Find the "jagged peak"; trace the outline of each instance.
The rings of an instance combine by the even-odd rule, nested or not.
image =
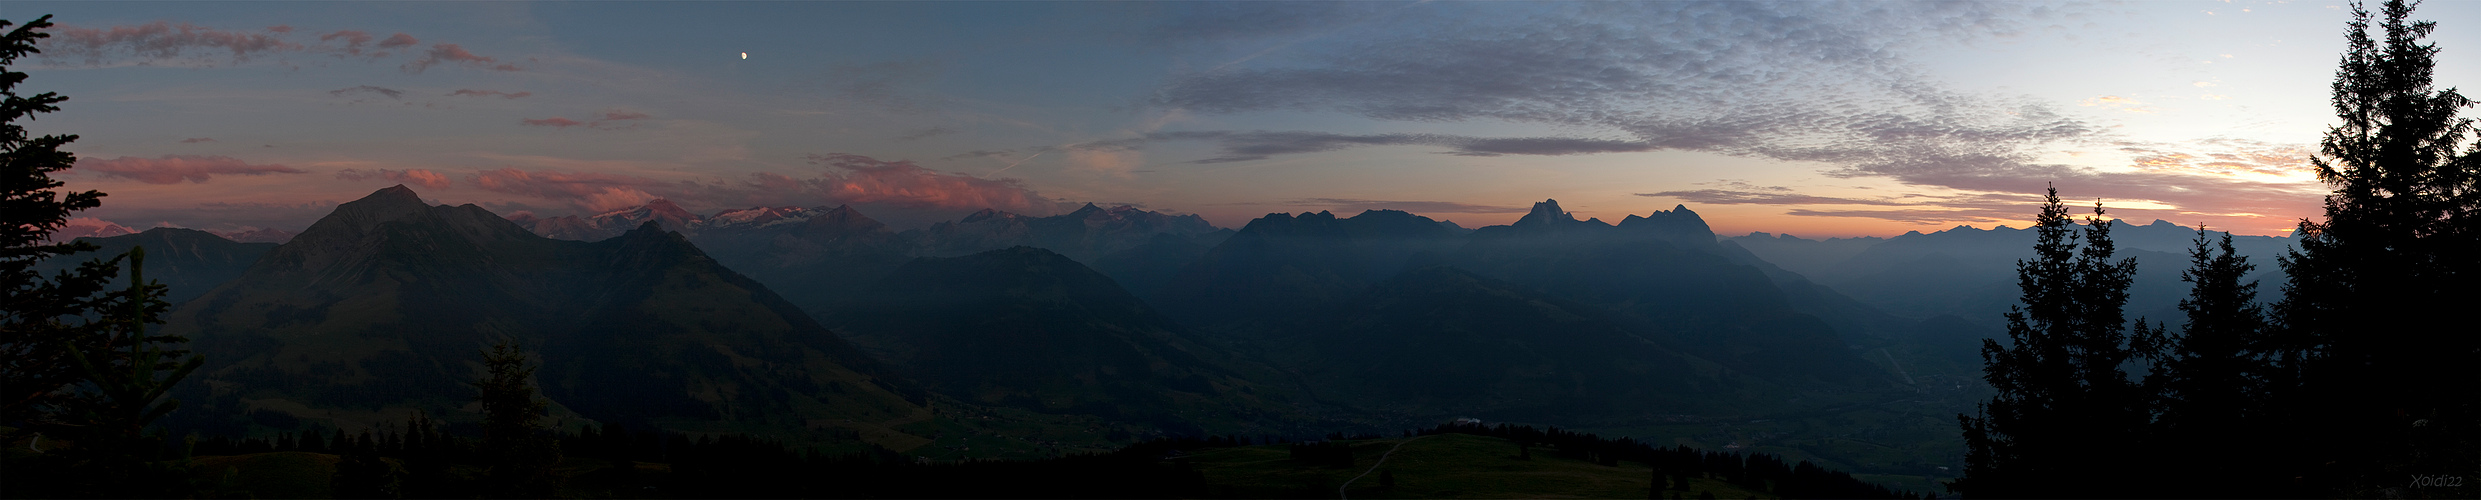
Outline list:
[[[1564,222],[1576,222],[1573,216],[1562,209],[1555,199],[1546,199],[1545,201],[1534,204],[1528,214],[1518,220],[1512,226],[1530,226],[1554,224]]]
[[[1374,219],[1410,219],[1418,216],[1407,211],[1388,209],[1368,209],[1363,212],[1352,217],[1356,219],[1367,217]]]
[[[1088,217],[1096,213],[1105,211],[1091,202],[1087,202],[1081,207],[1068,214],[1072,217],[1077,218]]]
[[[990,219],[1018,219],[1022,217],[1017,214],[1009,212],[997,210],[992,208],[987,208],[976,211],[969,215],[958,221],[958,223],[972,223]]]
[[[1681,204],[1670,210],[1655,210],[1642,217],[1632,215],[1623,220],[1620,227],[1653,232],[1675,238],[1682,238],[1688,240],[1710,240],[1715,236],[1710,227],[1698,214]],[[1765,233],[1752,232],[1751,236],[1766,236]]]

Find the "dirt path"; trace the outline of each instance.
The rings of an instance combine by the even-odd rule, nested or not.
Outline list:
[[[1406,440],[1397,444],[1388,451],[1382,454],[1381,458],[1370,468],[1354,478],[1343,483],[1338,489],[1339,499],[1348,500],[1345,494],[1345,489],[1351,484],[1361,478],[1366,476],[1375,471],[1380,467],[1393,452],[1398,450],[1405,444],[1425,438],[1430,437],[1426,435]]]

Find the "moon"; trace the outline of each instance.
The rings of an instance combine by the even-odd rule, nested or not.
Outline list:
[[[746,59],[748,58],[748,54],[746,52],[742,52],[740,53],[741,59],[747,60]]]

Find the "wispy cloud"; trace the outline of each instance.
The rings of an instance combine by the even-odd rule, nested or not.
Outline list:
[[[1469,204],[1459,202],[1351,199],[1341,198],[1307,198],[1288,201],[1288,205],[1337,209],[1345,211],[1386,210],[1398,210],[1419,214],[1442,213],[1489,214],[1528,212],[1529,207]]]
[[[1009,156],[1015,152],[1012,150],[976,150],[943,157],[940,160],[951,160],[975,158],[988,157],[1000,157]]]
[[[919,140],[927,138],[957,133],[959,131],[955,129],[943,126],[934,126],[928,128],[905,132],[904,134],[893,139],[900,142],[906,142]]]
[[[646,190],[674,184],[645,177],[597,172],[542,170],[527,171],[513,168],[480,171],[465,178],[468,184],[483,190],[573,203],[583,208],[599,211],[639,205],[659,197]]]
[[[522,91],[513,93],[493,90],[463,89],[458,89],[447,96],[498,97],[504,99],[515,99],[527,97],[534,95],[530,92]]]
[[[212,64],[211,53],[228,52],[232,61],[245,61],[256,56],[302,50],[303,45],[283,40],[281,35],[290,29],[268,33],[216,29],[185,23],[174,24],[167,21],[158,21],[142,25],[93,28],[62,24],[46,29],[52,36],[39,42],[43,59],[56,61],[70,59],[81,60],[90,65],[98,65],[125,57],[144,61],[183,62],[199,64]]]
[[[369,96],[382,96],[392,100],[402,100],[403,91],[394,89],[369,85],[363,85],[328,91],[330,95],[340,97],[355,98],[357,102]]]
[[[201,137],[195,138],[186,138],[178,142],[181,143],[190,144],[212,142],[216,142],[214,138]]]
[[[305,172],[295,168],[274,164],[252,164],[228,156],[187,155],[165,155],[158,158],[131,157],[127,156],[108,159],[85,159],[78,162],[74,170],[110,177],[129,179],[151,184],[173,184],[181,182],[206,183],[216,175],[241,175],[296,174]]]
[[[451,186],[451,181],[446,175],[426,169],[376,169],[367,171],[355,169],[345,169],[334,174],[338,179],[354,181],[377,179],[404,184],[409,184],[430,189],[444,189]]]
[[[558,128],[564,129],[569,127],[582,126],[592,129],[603,130],[622,130],[635,128],[639,121],[652,118],[652,116],[642,112],[616,109],[602,112],[600,116],[589,121],[582,121],[561,117],[538,119],[521,119],[520,123],[524,125]]]
[[[1364,135],[1301,131],[1171,131],[1150,133],[1136,137],[1075,144],[1065,147],[1070,150],[1111,151],[1134,149],[1148,143],[1183,141],[1207,141],[1219,144],[1223,156],[1189,161],[1188,163],[1207,164],[1262,160],[1279,155],[1321,152],[1373,146],[1433,146],[1449,148],[1442,153],[1467,156],[1536,155],[1563,155],[1647,151],[1660,148],[1641,141],[1589,138],[1551,137],[1488,138],[1441,134],[1372,134]]]
[[[720,204],[742,206],[793,204],[810,205],[868,204],[906,209],[970,210],[988,208],[1035,215],[1046,215],[1060,211],[1060,203],[1047,199],[1018,180],[986,178],[929,169],[907,160],[888,161],[855,154],[834,153],[809,156],[810,163],[824,169],[817,176],[796,176],[767,172],[755,173],[737,181],[703,184],[694,189],[694,197]]]
[[[220,61],[243,63],[257,57],[293,53],[321,54],[373,61],[406,53],[420,43],[414,36],[401,32],[382,38],[363,30],[343,29],[317,34],[314,42],[299,42],[289,39],[296,29],[286,25],[272,26],[259,31],[218,29],[184,22],[157,21],[152,23],[101,28],[61,24],[45,30],[54,35],[39,42],[41,60],[58,65],[76,61],[91,66],[128,64],[143,65],[165,64],[211,66]],[[477,55],[455,43],[440,43],[418,53],[418,58],[401,66],[405,72],[418,73],[438,65],[454,65],[501,71],[515,71],[523,69],[493,57]]]
[[[503,63],[496,58],[474,54],[457,44],[449,43],[434,44],[421,58],[403,65],[401,69],[408,73],[421,73],[436,65],[455,65],[499,71],[517,71],[523,69],[513,64]]]

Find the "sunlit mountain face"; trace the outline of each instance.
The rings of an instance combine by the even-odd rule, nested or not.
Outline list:
[[[0,11],[12,23],[54,16],[6,71],[25,75],[11,95],[65,94],[60,110],[9,121],[31,135],[76,134],[61,190],[106,193],[26,244],[84,243],[96,250],[25,264],[53,280],[140,249],[162,308],[90,300],[62,321],[154,314],[161,343],[202,363],[166,389],[179,408],[139,427],[200,436],[200,466],[236,469],[231,489],[121,496],[1485,496],[1820,497],[2104,495],[2041,481],[2193,466],[2092,450],[2177,449],[2237,458],[2199,465],[2202,476],[2270,487],[2221,490],[2136,478],[2126,496],[2471,496],[2441,483],[2470,472],[2475,401],[2392,403],[2428,386],[2367,389],[2374,381],[2441,376],[2471,363],[2468,317],[2403,311],[2469,303],[2474,248],[2468,122],[2403,132],[2470,103],[2425,93],[2481,80],[2463,51],[2481,46],[2481,3],[2419,5],[2434,52],[2386,52],[2437,63],[2367,64],[2337,28],[2411,8],[2299,2],[1896,2],[116,3],[30,1]],[[58,457],[67,428],[24,418],[0,423],[15,457]],[[43,293],[139,293],[125,275]],[[2247,441],[2301,428],[2336,434],[2297,447]]]

